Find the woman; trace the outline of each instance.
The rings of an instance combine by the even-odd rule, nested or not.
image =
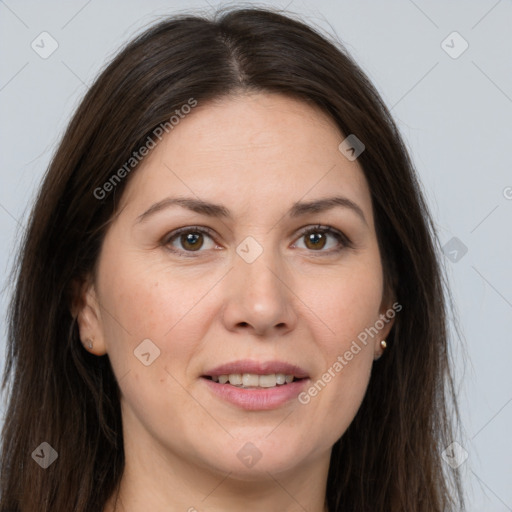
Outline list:
[[[371,83],[343,50],[298,20],[260,8],[221,12],[213,21],[194,16],[173,17],[157,24],[128,44],[96,80],[77,110],[52,161],[33,210],[18,265],[16,287],[10,311],[10,333],[4,387],[11,384],[2,448],[1,512],[232,510],[262,511],[429,511],[463,510],[460,476],[442,461],[441,452],[454,440],[448,407],[457,412],[448,360],[446,309],[436,233],[413,168],[396,126]]]

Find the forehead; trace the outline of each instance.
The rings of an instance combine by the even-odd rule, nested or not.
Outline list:
[[[317,107],[302,101],[280,94],[257,93],[226,97],[197,106],[187,115],[183,117],[141,163],[131,178],[122,200],[126,206],[147,205],[148,201],[159,200],[166,196],[179,194],[213,200],[221,196],[235,213],[245,211],[251,207],[260,210],[268,209],[270,200],[273,207],[285,206],[301,199],[305,201],[339,193],[357,202],[371,220],[371,201],[366,179],[357,161],[350,161],[339,151],[338,146],[345,137],[331,118]]]

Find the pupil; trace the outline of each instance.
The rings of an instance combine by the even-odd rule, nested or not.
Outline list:
[[[321,234],[315,234],[313,233],[308,236],[309,243],[310,242],[316,247],[318,247],[322,248],[324,244],[322,242],[322,238],[324,243],[325,243],[325,237]]]
[[[185,241],[184,246],[189,245],[193,245],[197,242],[198,238],[202,235],[198,234],[194,234],[190,233],[186,235],[185,236]],[[201,247],[199,246],[200,247],[195,246],[197,247],[192,247],[192,249],[197,249]]]

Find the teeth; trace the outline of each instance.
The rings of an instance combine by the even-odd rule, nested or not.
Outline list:
[[[286,378],[285,374],[279,373],[277,373],[276,376],[276,384],[281,385],[285,383],[286,382]],[[293,381],[293,377],[292,375],[292,379]]]
[[[238,374],[220,375],[212,378],[212,380],[221,384],[229,383],[230,384],[239,387],[256,387],[269,388],[293,382],[295,376],[291,375],[286,375],[281,373],[273,374],[261,375],[246,373],[242,374]]]
[[[262,387],[275,387],[277,382],[276,380],[276,376],[275,374],[272,374],[268,375],[264,375],[259,377],[259,386]]]
[[[259,376],[255,374],[244,373],[241,377],[243,386],[246,387],[255,387],[259,385]]]
[[[230,374],[229,376],[229,380],[230,384],[238,386],[243,384],[243,379],[241,375],[239,374]]]

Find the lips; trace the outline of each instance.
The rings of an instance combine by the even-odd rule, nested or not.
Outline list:
[[[302,391],[309,380],[308,374],[302,367],[279,361],[259,362],[251,360],[243,360],[224,364],[208,370],[201,376],[203,381],[214,395],[241,408],[248,410],[267,410],[277,408],[297,398],[298,394]]]
[[[289,384],[295,381],[303,379],[307,377],[305,370],[295,365],[279,361],[260,362],[249,360],[237,361],[225,364],[208,371],[203,377],[222,384],[228,383],[234,386],[246,388],[269,388]]]
[[[293,375],[295,379],[303,379],[308,377],[307,371],[300,367],[292,364],[280,361],[274,361],[260,362],[252,360],[240,360],[221,365],[208,370],[204,373],[203,377],[218,377],[222,375],[239,374],[251,374],[260,375],[278,374]]]

